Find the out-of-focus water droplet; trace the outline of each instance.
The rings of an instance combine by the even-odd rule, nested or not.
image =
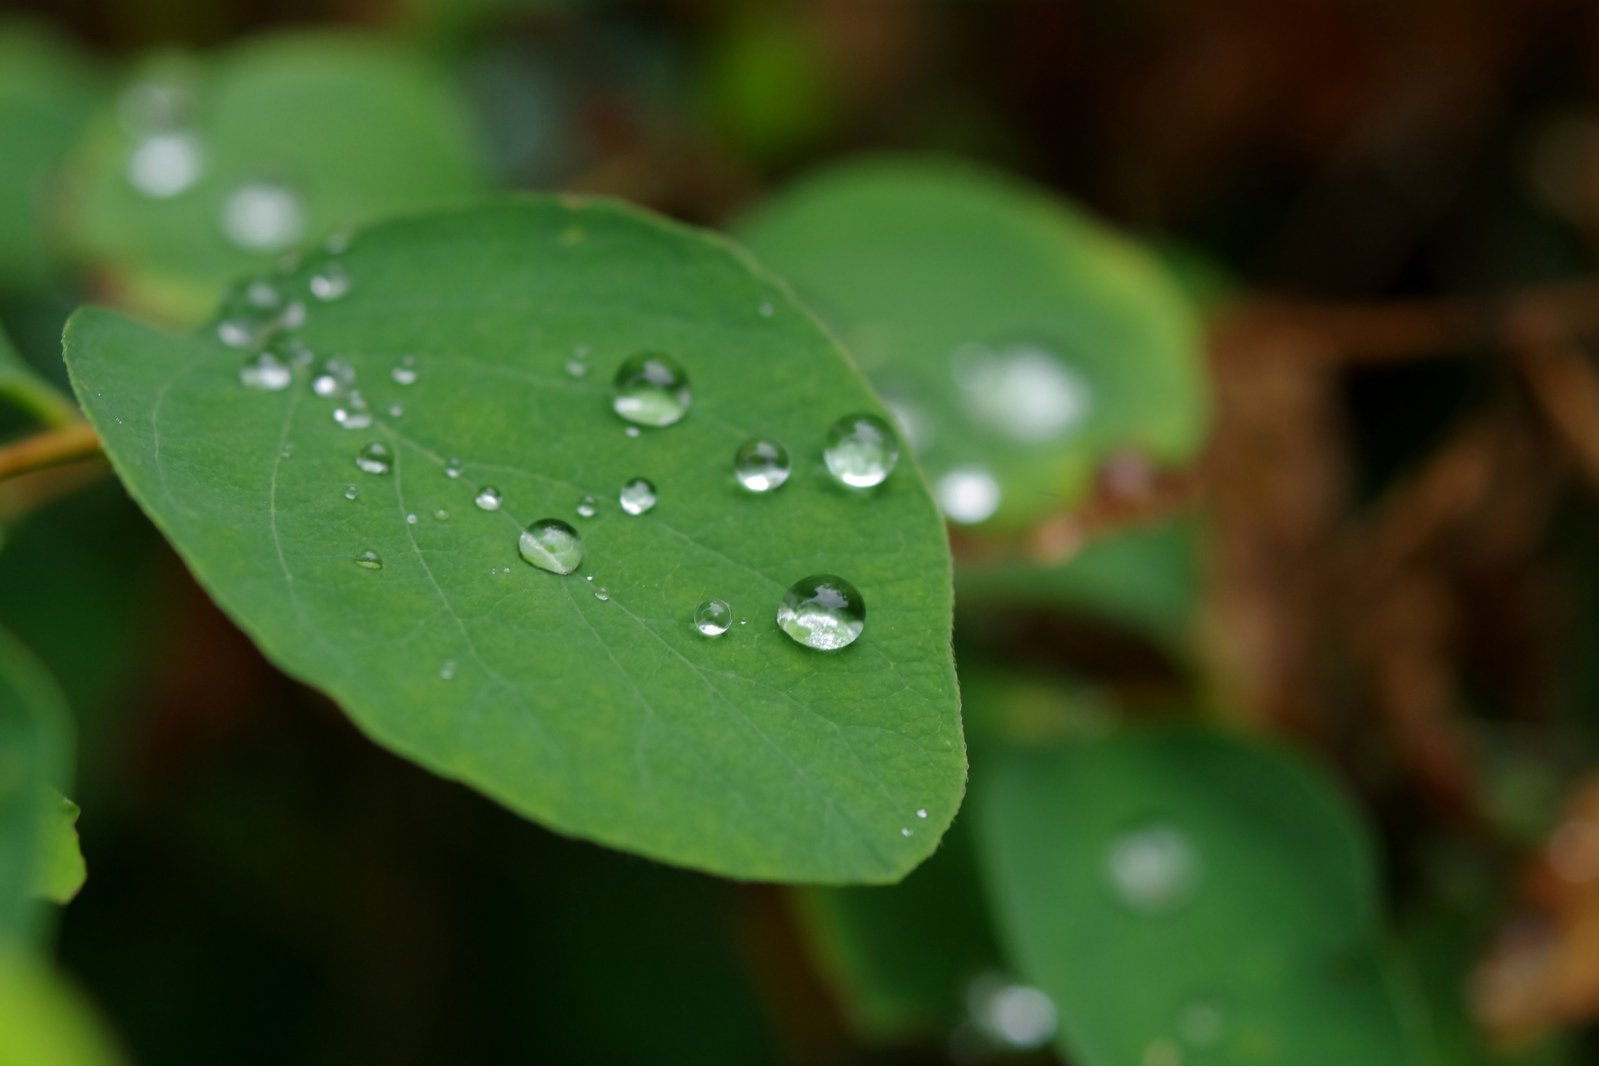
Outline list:
[[[356,378],[355,370],[346,360],[339,358],[326,359],[312,380],[311,385],[314,395],[326,398],[337,396],[352,386]]]
[[[370,442],[357,453],[356,466],[364,472],[377,475],[390,473],[393,457],[391,450],[380,442]]]
[[[735,478],[744,489],[754,493],[763,493],[776,489],[785,483],[791,472],[790,456],[785,446],[778,441],[767,439],[753,439],[742,445],[735,453],[733,463]]]
[[[881,484],[892,472],[899,457],[899,447],[892,429],[879,417],[869,414],[855,414],[840,419],[827,431],[824,458],[828,471],[836,481],[853,488],[866,488]]]
[[[1213,1046],[1222,1040],[1226,1030],[1226,1018],[1219,1005],[1209,998],[1196,997],[1186,1002],[1178,1012],[1176,1028],[1177,1034],[1184,1043],[1196,1048]]]
[[[588,371],[588,365],[584,360],[574,357],[566,359],[564,366],[566,374],[574,379],[585,377]]]
[[[638,438],[641,433],[639,427],[631,425],[624,428],[625,435],[630,438]]]
[[[701,634],[710,637],[719,637],[727,631],[732,621],[731,607],[723,600],[712,598],[703,601],[696,607],[693,619],[695,627]]]
[[[913,834],[913,830],[909,827],[902,827],[900,831],[902,837],[907,838],[911,837]]]
[[[279,457],[286,460],[292,456],[294,451],[294,446],[292,442],[284,442],[279,449]]]
[[[1148,913],[1168,911],[1186,902],[1196,890],[1199,878],[1198,857],[1188,836],[1170,824],[1156,823],[1139,826],[1117,836],[1110,844],[1105,857],[1105,871],[1117,898],[1131,909]]]
[[[283,294],[273,282],[259,278],[242,283],[229,290],[222,303],[217,328],[218,339],[230,347],[250,349],[259,348],[278,330],[292,327],[289,320],[292,314],[291,305],[287,304]]]
[[[985,467],[970,465],[955,468],[940,477],[934,486],[935,497],[942,512],[949,521],[959,524],[975,524],[985,521],[997,511],[1002,498],[1000,486],[992,474]]]
[[[246,359],[240,369],[240,381],[247,388],[259,391],[280,391],[288,387],[292,380],[292,372],[290,368],[270,352],[262,351]]]
[[[441,521],[446,521],[449,517],[448,511],[442,508],[435,510],[433,515],[436,520]]]
[[[587,518],[591,518],[595,516],[597,512],[597,501],[595,497],[591,495],[585,495],[579,499],[576,508],[576,512],[580,517]]]
[[[855,641],[864,629],[866,609],[863,597],[851,583],[834,575],[814,574],[797,581],[784,593],[776,614],[777,625],[795,641],[805,646],[826,651],[841,649]]]
[[[358,487],[352,484],[347,486],[343,494],[345,499],[352,501],[358,499]]]
[[[202,175],[204,167],[204,150],[198,137],[189,131],[163,131],[143,137],[136,142],[128,158],[126,170],[127,181],[141,194],[156,199],[172,198],[192,188]]]
[[[443,467],[443,472],[447,478],[456,479],[460,477],[463,470],[463,463],[461,459],[453,457],[447,460]]]
[[[603,586],[599,586],[594,589],[594,595],[596,599],[602,602],[608,602],[610,598],[609,590]]]
[[[966,345],[956,351],[952,368],[968,418],[985,428],[1021,444],[1042,444],[1059,439],[1081,424],[1090,410],[1090,386],[1077,370],[1050,349],[1040,344],[1016,344],[997,350],[981,345]]]
[[[411,512],[406,514],[405,519],[408,525],[416,525],[419,521],[417,513]]]
[[[565,575],[574,572],[582,562],[583,550],[580,536],[572,526],[558,519],[548,518],[536,522],[519,536],[519,550],[523,560],[538,568],[556,574]]]
[[[228,240],[242,250],[250,252],[267,252],[281,250],[297,242],[303,235],[305,225],[304,206],[296,192],[281,184],[263,181],[247,183],[233,190],[224,200],[221,216],[222,231]]]
[[[415,357],[411,355],[403,355],[391,370],[391,377],[396,383],[406,386],[412,385],[417,381],[419,376]]]
[[[354,228],[349,226],[343,226],[329,232],[324,239],[322,247],[325,252],[330,255],[341,255],[348,250],[354,238]]]
[[[389,405],[386,411],[390,417],[399,418],[403,416],[404,412],[404,406],[397,402]]]
[[[456,660],[448,659],[441,664],[439,672],[440,678],[447,681],[451,680],[455,677],[457,670]]]
[[[482,486],[474,497],[474,502],[479,509],[486,511],[497,511],[501,506],[503,501],[500,491],[492,486]]]
[[[686,372],[672,357],[658,353],[642,353],[626,359],[618,369],[614,379],[612,405],[615,412],[628,422],[641,426],[662,427],[674,424],[685,416],[691,404],[692,396]]]
[[[924,808],[918,808],[915,813],[916,818],[924,820],[928,818],[928,811]]]
[[[1057,1025],[1057,1012],[1053,1001],[1039,989],[1009,980],[1001,974],[983,974],[972,981],[967,990],[967,1005],[973,1021],[984,1036],[993,1043],[1010,1050],[1030,1050],[1044,1047],[1054,1036]]]
[[[618,499],[619,505],[625,513],[636,516],[644,514],[653,508],[657,501],[657,493],[654,485],[645,478],[634,478],[623,484],[619,492]]]
[[[770,318],[774,313],[774,304],[770,301],[763,301],[758,307],[758,312],[761,317],[766,318]]]
[[[349,274],[343,265],[336,260],[328,259],[321,264],[310,278],[308,286],[313,296],[325,302],[336,300],[347,294],[351,285]]]
[[[370,548],[359,553],[354,560],[358,566],[368,569],[375,570],[382,569],[383,563],[378,553]]]
[[[370,428],[373,422],[373,417],[368,405],[360,391],[351,388],[345,394],[333,412],[333,418],[336,424],[346,429],[356,430]]]

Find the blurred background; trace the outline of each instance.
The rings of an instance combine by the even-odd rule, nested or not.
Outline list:
[[[1574,0],[937,2],[838,0],[775,2],[13,0],[0,6],[0,325],[27,362],[61,383],[61,323],[80,302],[107,303],[176,327],[204,321],[226,282],[339,225],[511,187],[616,195],[703,225],[730,227],[791,183],[841,160],[884,150],[957,156],[1025,180],[1115,225],[1163,265],[1204,320],[1209,436],[1192,457],[1154,463],[1133,453],[1105,457],[1087,490],[999,531],[957,529],[957,642],[978,788],[985,737],[1201,718],[1293,745],[1340,782],[1379,858],[1383,953],[1404,973],[1437,1063],[1572,1064],[1599,1061],[1599,506],[1599,276],[1599,7]],[[0,485],[0,617],[61,680],[77,717],[80,830],[90,878],[58,925],[59,961],[135,1062],[1049,1062],[1058,1004],[1038,1000],[994,926],[960,821],[945,850],[902,888],[831,893],[725,883],[559,838],[368,744],[325,699],[279,675],[212,605],[102,467],[90,462]],[[1137,1066],[1249,1060],[1155,1043]],[[891,913],[916,913],[927,958],[882,932]],[[0,435],[26,433],[26,418],[5,410]]]

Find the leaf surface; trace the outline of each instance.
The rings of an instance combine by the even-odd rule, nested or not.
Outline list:
[[[933,849],[962,797],[965,763],[950,645],[950,570],[942,523],[909,459],[875,490],[849,491],[827,479],[819,455],[828,425],[845,413],[881,410],[865,384],[806,311],[723,240],[616,205],[534,198],[392,222],[360,234],[337,262],[350,281],[346,296],[309,305],[295,339],[320,356],[347,359],[375,422],[363,431],[340,426],[301,368],[282,392],[241,387],[240,358],[209,331],[176,339],[100,310],[79,312],[65,338],[74,385],[120,476],[216,599],[284,670],[330,693],[372,737],[438,773],[462,780],[556,830],[733,877],[837,883],[895,881]],[[861,590],[869,614],[860,640],[830,654],[797,645],[774,622],[787,586],[812,573],[838,573]],[[679,424],[629,434],[610,405],[611,375],[639,352],[669,353],[688,372],[693,404]],[[583,564],[566,578],[524,564],[517,550],[521,530],[548,517],[573,524],[583,540]],[[788,443],[794,475],[776,492],[752,496],[735,485],[730,460],[741,443],[760,434]],[[722,638],[702,637],[690,620],[707,597],[729,602],[737,622]],[[618,507],[619,487],[639,476],[656,484],[659,503],[639,516]],[[273,282],[294,299],[327,264],[314,262]],[[357,454],[375,443],[390,453],[385,474],[358,469]],[[488,485],[504,497],[497,511],[473,505]],[[578,500],[592,495],[598,513],[580,518]]]

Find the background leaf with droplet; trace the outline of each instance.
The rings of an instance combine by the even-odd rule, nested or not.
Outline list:
[[[310,300],[293,341],[323,358],[336,353],[354,373],[373,424],[356,432],[335,423],[339,400],[314,394],[312,365],[279,392],[241,386],[241,353],[223,346],[215,329],[177,339],[94,309],[75,316],[65,340],[75,387],[120,476],[219,602],[285,670],[329,692],[373,737],[439,773],[462,780],[555,829],[734,877],[824,882],[895,881],[931,851],[960,803],[965,766],[950,646],[949,562],[942,524],[910,460],[876,489],[848,491],[822,470],[823,436],[840,415],[881,410],[861,379],[802,307],[724,241],[618,206],[537,198],[415,218],[364,231],[339,259],[349,291],[335,301]],[[834,654],[800,647],[773,624],[788,585],[812,573],[837,573],[858,588],[868,607],[864,636]],[[694,402],[680,424],[626,433],[609,400],[610,375],[639,352],[666,352],[688,371]],[[551,516],[575,526],[584,538],[581,571],[563,578],[526,565],[517,554],[520,531]],[[732,478],[734,451],[758,434],[788,442],[797,469],[778,491],[749,495]],[[710,595],[728,601],[740,623],[710,640],[691,624],[695,606]],[[618,506],[620,486],[637,476],[654,482],[659,502],[636,517]],[[318,259],[276,280],[285,301],[301,298],[327,263]],[[500,508],[486,512],[473,499],[489,483],[502,493]],[[359,469],[357,453],[378,442],[390,456]],[[585,494],[602,501],[592,520],[576,512]],[[417,374],[411,385],[394,377],[408,355]]]
[[[972,798],[980,858],[1001,934],[1020,975],[1052,996],[1060,1012],[1060,1049],[1085,1066],[1157,1061],[1407,1066],[1426,1061],[1409,986],[1396,979],[1378,946],[1376,877],[1371,847],[1344,801],[1309,767],[1277,750],[1215,732],[1184,728],[1072,743],[1052,749],[992,752]]]
[[[997,501],[967,486],[965,511],[975,519],[1018,525],[1078,502],[1092,487],[1096,470],[1103,461],[1129,451],[1161,465],[1179,464],[1197,452],[1207,423],[1207,399],[1196,320],[1180,292],[1151,255],[1066,205],[1009,178],[957,163],[889,158],[846,164],[810,177],[764,204],[734,228],[739,237],[830,323],[902,420],[935,485],[951,473],[983,471],[998,483]]]
[[[110,271],[128,303],[184,319],[210,306],[222,285],[250,268],[258,269],[311,236],[392,213],[457,202],[484,189],[484,170],[460,105],[432,64],[399,46],[329,33],[253,40],[207,60],[172,53],[149,60],[127,84],[112,109],[89,129],[72,161],[79,190],[68,216],[79,251]],[[241,232],[258,234],[253,243],[241,240]]]

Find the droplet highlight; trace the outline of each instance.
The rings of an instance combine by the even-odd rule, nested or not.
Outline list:
[[[864,629],[866,610],[863,597],[851,583],[834,575],[814,574],[794,583],[785,593],[775,614],[778,626],[795,641],[807,647],[827,651],[844,648],[858,639]]]
[[[591,495],[586,495],[580,498],[576,506],[576,512],[580,517],[587,518],[593,518],[597,513],[597,501],[595,497]]]
[[[634,478],[625,483],[621,488],[618,495],[619,505],[625,513],[636,516],[646,513],[657,504],[657,492],[655,487],[649,480],[642,478]]]
[[[1105,856],[1105,872],[1118,899],[1131,909],[1147,913],[1165,912],[1179,906],[1190,898],[1198,883],[1198,857],[1187,835],[1168,824],[1149,824],[1132,829],[1116,837],[1110,844]]]
[[[732,612],[730,607],[724,600],[712,598],[699,603],[694,613],[694,624],[699,633],[708,637],[721,637],[732,625]]]
[[[492,486],[482,486],[474,497],[474,504],[483,511],[496,511],[501,507],[503,499],[499,490]]]
[[[824,458],[829,473],[838,482],[851,488],[868,488],[882,483],[892,472],[899,458],[899,446],[893,431],[883,419],[871,414],[855,414],[840,419],[827,431]]]

